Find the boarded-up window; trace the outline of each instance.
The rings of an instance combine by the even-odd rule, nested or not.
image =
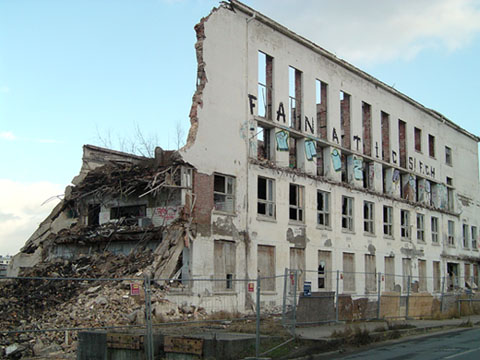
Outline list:
[[[214,276],[216,280],[215,283],[215,290],[219,291],[224,290],[234,290],[235,266],[235,243],[230,241],[216,240],[218,241],[214,241]]]
[[[427,287],[426,270],[426,261],[424,260],[418,260],[418,267],[419,287],[419,291],[423,291],[423,292],[427,291]]]
[[[261,278],[261,289],[265,291],[275,291],[275,247],[273,246],[258,245],[257,252],[257,264],[258,274]]]
[[[376,275],[376,259],[375,255],[366,254],[365,257],[365,289],[366,293],[373,292],[377,291],[376,290],[376,284],[377,280]]]
[[[323,290],[330,291],[332,286],[331,282],[332,276],[331,251],[318,251],[318,289]]]
[[[305,278],[305,249],[301,248],[290,248],[290,271],[297,271],[297,291],[303,289],[303,285]]]
[[[394,263],[395,258],[393,257],[385,257],[385,291],[390,291],[388,292],[394,291],[395,283],[395,261]]]
[[[409,282],[408,284],[409,279],[411,276],[411,259],[407,258],[403,258],[405,259],[402,259],[402,265],[403,285],[403,291],[406,292],[407,292],[408,286]]]
[[[355,291],[355,255],[351,253],[343,253],[343,290],[347,292],[351,292]]]
[[[433,261],[433,288],[434,292],[438,292],[440,291],[441,281],[441,277],[440,262],[438,261]]]

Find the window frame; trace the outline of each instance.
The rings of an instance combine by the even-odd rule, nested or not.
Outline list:
[[[454,247],[455,245],[455,222],[452,220],[448,220],[447,225],[447,245],[450,246]]]
[[[425,242],[425,215],[420,213],[417,213],[416,215],[417,235],[417,241],[424,242]]]
[[[375,204],[372,202],[368,201],[364,201],[363,208],[363,214],[364,232],[367,234],[374,235],[375,233]],[[367,209],[367,214],[366,212]]]
[[[471,227],[471,233],[470,231],[471,237],[471,244],[472,250],[478,250],[477,246],[477,239],[478,233],[477,226],[473,225]]]
[[[330,217],[330,192],[328,192],[321,190],[317,190],[317,226],[324,228],[331,228]],[[320,208],[319,196],[323,197],[322,205],[323,204],[322,208]],[[320,220],[322,216],[323,220],[322,224]]]
[[[439,218],[435,216],[431,216],[431,237],[432,243],[437,244],[439,243]],[[435,222],[435,227],[434,225]]]
[[[462,224],[462,237],[463,247],[467,249],[469,248],[469,242],[470,238],[469,233],[469,228],[468,224]]]
[[[392,235],[394,234],[393,229],[393,208],[392,206],[384,205],[383,208],[383,235],[391,238],[395,237]],[[387,228],[390,231],[386,231]],[[386,220],[386,216],[387,214],[387,218]]]
[[[289,221],[299,222],[300,223],[304,223],[305,219],[305,200],[304,193],[305,195],[304,186],[292,183],[289,183]],[[296,199],[295,203],[292,203],[292,188],[296,189],[295,190],[295,199]],[[295,213],[295,218],[292,218],[292,211],[296,212]]]
[[[447,165],[452,166],[453,162],[452,156],[453,156],[451,147],[445,146],[445,162]]]
[[[402,209],[400,211],[400,224],[401,238],[404,240],[411,240],[410,223],[410,211]]]
[[[273,179],[261,176],[258,176],[257,181],[257,215],[268,218],[275,219],[276,217],[276,211],[275,180]],[[259,193],[260,187],[259,183],[261,179],[265,180],[265,199],[261,199]],[[265,213],[260,213],[260,207],[261,203],[265,209]]]
[[[342,220],[341,224],[342,228],[342,231],[352,232],[353,234],[354,230],[354,197],[342,196]],[[345,227],[344,224],[344,220],[345,222]]]
[[[422,131],[420,128],[414,127],[414,147],[416,152],[422,153]]]
[[[436,149],[435,148],[435,136],[430,134],[428,136],[429,155],[431,158],[435,158]]]
[[[235,200],[236,184],[235,177],[228,175],[220,174],[216,173],[214,174],[213,195],[214,207],[215,211],[225,213],[231,214],[235,214],[236,198]],[[232,210],[230,211],[226,209],[220,209],[216,207],[220,202],[214,198],[224,195],[225,199],[224,204],[228,203],[226,201],[229,197],[232,201]],[[215,189],[216,182],[215,179],[217,178],[224,178],[224,185],[225,191],[223,192]],[[229,180],[231,180],[231,193],[227,192],[229,191],[228,185],[229,187]]]

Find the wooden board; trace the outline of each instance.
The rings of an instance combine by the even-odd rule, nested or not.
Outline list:
[[[166,336],[164,339],[164,353],[178,353],[189,354],[202,355],[203,345],[203,339],[198,339],[182,337],[176,337]]]
[[[132,349],[137,350],[143,348],[144,339],[143,335],[136,335],[116,333],[107,333],[107,348],[126,349]]]

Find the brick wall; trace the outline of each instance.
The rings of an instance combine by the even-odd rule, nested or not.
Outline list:
[[[198,224],[211,224],[211,214],[214,206],[213,197],[213,187],[214,175],[209,175],[195,172],[193,186],[196,199],[195,207],[193,217],[194,215],[194,222]]]
[[[382,110],[381,115],[381,120],[382,142],[382,159],[385,161],[390,161],[390,151],[389,130],[389,116],[386,112],[385,114]]]

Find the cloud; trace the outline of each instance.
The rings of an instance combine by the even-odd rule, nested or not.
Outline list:
[[[19,182],[8,179],[0,179],[0,215],[0,254],[4,255],[17,253],[38,226],[49,214],[58,201],[49,201],[43,204],[48,198],[64,193],[64,185],[56,184],[48,182],[30,182],[32,183]]]
[[[347,0],[339,1],[317,0],[305,0],[301,2],[286,0],[278,0],[274,2],[267,0],[253,0],[252,6],[301,35],[343,58],[356,63],[377,63],[400,59],[410,60],[425,49],[438,48],[448,51],[454,51],[468,45],[480,31],[480,2],[476,0],[405,0],[401,1],[393,0]]]
[[[16,140],[16,136],[10,131],[1,131],[0,134],[0,139],[9,140],[11,141]]]
[[[4,85],[2,86],[0,86],[0,93],[8,93],[10,92],[10,88],[8,86]]]

